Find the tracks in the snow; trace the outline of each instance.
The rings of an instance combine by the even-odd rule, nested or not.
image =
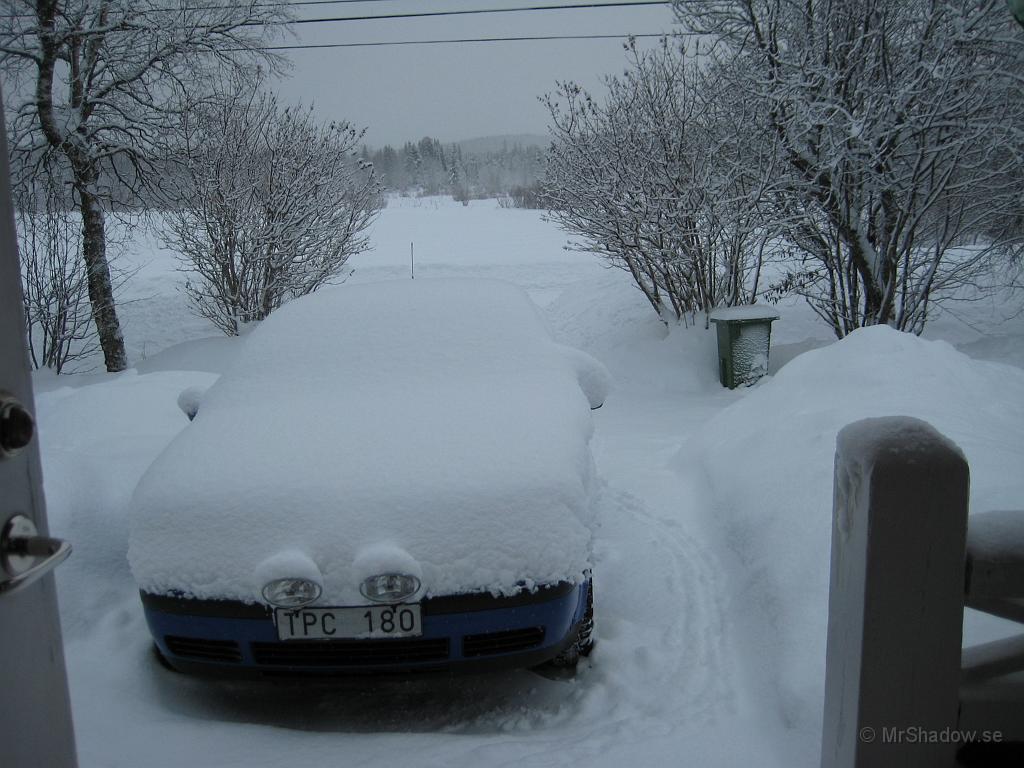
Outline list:
[[[602,495],[600,521],[595,545],[599,643],[603,641],[596,668],[598,679],[610,687],[615,697],[634,699],[639,710],[656,719],[674,723],[720,712],[733,698],[721,600],[724,591],[715,558],[688,527],[685,509],[676,517],[657,516],[638,496],[608,487]]]

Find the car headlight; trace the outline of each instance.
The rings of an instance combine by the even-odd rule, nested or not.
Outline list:
[[[262,588],[262,595],[267,602],[275,606],[285,608],[298,608],[313,602],[321,595],[321,587],[318,583],[302,578],[281,578],[269,582]]]
[[[415,594],[420,588],[420,580],[416,577],[408,574],[396,573],[387,573],[372,576],[364,580],[360,586],[360,591],[363,596],[375,602],[390,603],[397,603]]]

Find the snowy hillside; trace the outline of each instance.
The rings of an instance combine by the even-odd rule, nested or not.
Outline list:
[[[771,375],[749,389],[729,391],[718,385],[713,328],[664,329],[626,273],[606,269],[595,258],[562,249],[566,238],[538,212],[500,209],[492,199],[461,206],[446,199],[393,199],[372,229],[374,250],[353,259],[350,282],[333,291],[340,302],[352,285],[394,278],[419,277],[488,277],[515,283],[532,295],[556,340],[588,351],[608,368],[615,382],[602,410],[595,411],[593,447],[601,483],[595,539],[596,649],[572,680],[551,680],[526,672],[451,680],[313,684],[212,682],[177,675],[157,665],[127,562],[130,496],[146,467],[188,422],[175,401],[186,386],[208,387],[232,359],[240,340],[217,337],[211,325],[188,314],[174,259],[141,233],[128,257],[140,270],[126,289],[125,334],[135,369],[119,375],[37,376],[37,398],[50,528],[76,548],[57,578],[80,763],[84,767],[328,765],[367,766],[802,766],[818,764],[823,689],[833,451],[836,432],[848,422],[868,416],[906,414],[926,419],[960,445],[971,464],[973,510],[1024,507],[1024,319],[1004,304],[976,302],[937,319],[922,340],[883,328],[861,330],[839,344],[800,302],[783,302],[772,332]],[[1001,632],[998,622],[969,618],[966,636],[973,640]]]

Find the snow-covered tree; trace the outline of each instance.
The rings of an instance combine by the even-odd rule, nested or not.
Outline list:
[[[230,336],[238,333],[243,324],[263,319],[288,300],[311,292],[339,278],[349,257],[368,247],[365,231],[384,203],[373,167],[359,159],[357,148],[363,133],[346,123],[319,124],[311,108],[281,108],[275,97],[249,88],[190,113],[184,151],[185,182],[178,197],[183,201],[164,215],[166,243],[182,255],[186,271],[195,273],[185,287],[196,310]]]
[[[840,337],[860,326],[883,323],[920,333],[934,304],[971,286],[995,261],[1020,245],[1019,205],[1022,182],[1024,106],[1019,75],[1024,64],[1024,40],[1013,27],[1001,0],[676,0],[676,16],[686,28],[713,41],[711,53],[726,89],[749,103],[761,122],[753,137],[770,135],[778,147],[776,198],[764,227],[783,232],[795,248],[795,263],[776,288],[800,292]]]
[[[222,69],[249,70],[259,60],[273,63],[273,59],[255,49],[275,22],[282,20],[287,8],[281,3],[218,2],[197,4],[175,0],[8,0],[0,17],[0,59],[8,108],[13,167],[26,175],[40,172],[42,158],[70,177],[76,207],[81,217],[82,241],[81,246],[93,316],[108,371],[123,370],[128,364],[114,300],[107,254],[105,218],[115,197],[135,198],[157,183],[168,168],[161,162],[163,144],[176,125],[181,110],[209,96],[210,75]]]
[[[662,319],[687,320],[718,305],[750,302],[756,294],[766,233],[759,228],[754,214],[764,194],[762,178],[770,178],[756,153],[746,147],[749,134],[727,109],[734,102],[718,92],[695,58],[666,40],[659,50],[643,53],[628,45],[631,61],[624,75],[607,79],[607,97],[601,104],[575,84],[562,84],[557,94],[544,98],[551,116],[552,145],[547,158],[545,197],[553,219],[569,232],[583,239],[579,249],[598,253],[613,266],[627,271]]]
[[[450,168],[448,182],[448,189],[454,200],[461,202],[465,205],[468,205],[468,189],[464,181],[464,171],[462,167],[461,155],[457,157],[453,156]]]
[[[413,188],[421,188],[423,182],[422,173],[423,165],[419,150],[415,144],[410,143],[406,143],[403,149],[404,160],[403,163],[406,183]]]

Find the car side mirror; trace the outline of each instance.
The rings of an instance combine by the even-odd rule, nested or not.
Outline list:
[[[611,386],[611,377],[605,366],[590,355],[578,349],[563,345],[558,345],[575,369],[577,374],[577,379],[581,389],[586,396],[593,411],[602,407]]]
[[[177,404],[180,410],[187,416],[190,421],[193,421],[199,410],[202,398],[206,390],[204,387],[193,386],[182,390],[177,399]]]

